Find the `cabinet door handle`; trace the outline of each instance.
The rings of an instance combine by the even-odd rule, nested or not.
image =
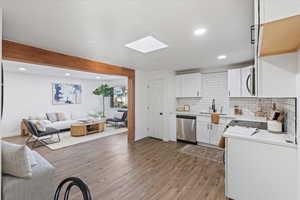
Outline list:
[[[199,90],[198,92],[197,90],[197,96],[201,95],[200,94]]]
[[[253,26],[250,26],[251,38],[251,44],[255,44],[255,40],[253,32],[255,31],[255,25],[251,25]]]

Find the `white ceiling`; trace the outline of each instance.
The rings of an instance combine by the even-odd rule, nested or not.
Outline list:
[[[10,72],[28,74],[32,74],[45,76],[49,76],[62,77],[72,79],[78,79],[99,80],[106,80],[104,81],[111,80],[119,80],[124,79],[126,83],[127,77],[117,76],[113,75],[109,75],[94,73],[79,71],[53,67],[43,66],[18,62],[10,61],[4,61],[3,64],[4,68],[4,72]],[[25,71],[20,71],[19,68],[24,68],[27,70]],[[66,72],[70,74],[70,76],[65,76]]]
[[[138,69],[154,70],[163,68],[176,70],[194,68],[206,68],[217,67],[253,60],[253,52],[250,42],[250,35],[249,26],[253,24],[253,0],[28,0],[24,1],[16,0],[1,0],[0,7],[4,7],[4,39],[15,41],[34,46],[117,65]],[[169,46],[168,48],[145,54],[126,48],[126,44],[150,35]],[[207,28],[207,33],[201,36],[196,36],[192,33],[198,28]],[[216,57],[221,54],[226,54],[228,58],[224,60],[217,60]]]

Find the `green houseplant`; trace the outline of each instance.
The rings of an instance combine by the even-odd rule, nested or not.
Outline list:
[[[93,91],[93,94],[98,96],[102,96],[103,100],[102,103],[103,101],[103,109],[102,116],[100,117],[105,118],[105,97],[109,97],[113,95],[113,88],[108,86],[107,84],[103,84],[97,88]]]

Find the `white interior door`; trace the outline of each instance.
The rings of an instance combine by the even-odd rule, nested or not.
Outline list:
[[[148,92],[149,100],[149,120],[150,124],[149,126],[150,136],[155,137],[153,138],[163,139],[164,131],[164,89],[163,85],[164,81],[161,79],[154,79],[156,80],[151,80],[149,83],[149,94]]]

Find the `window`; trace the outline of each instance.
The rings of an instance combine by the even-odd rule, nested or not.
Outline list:
[[[111,107],[114,108],[127,108],[128,106],[128,101],[127,88],[123,87],[114,87],[113,90],[113,96],[111,98]]]

